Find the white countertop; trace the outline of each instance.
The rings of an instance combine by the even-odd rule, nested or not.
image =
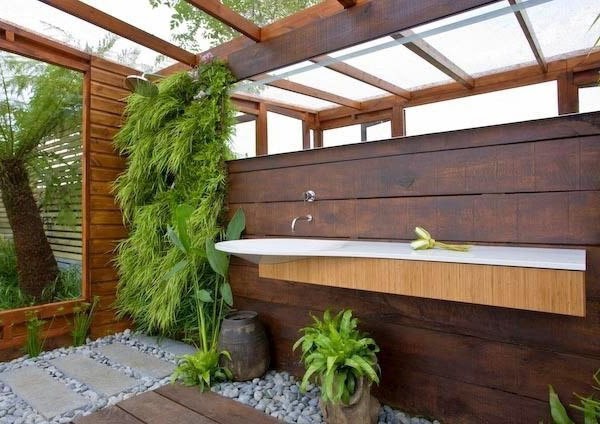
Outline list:
[[[416,251],[411,248],[409,243],[367,241],[315,239],[306,238],[265,238],[261,239],[249,239],[221,242],[216,244],[216,249],[241,257],[254,263],[282,263],[312,257],[339,257],[378,258],[475,264],[586,271],[586,251],[581,249],[569,249],[496,246],[481,246],[473,245],[469,252],[458,252],[439,249],[420,250]]]

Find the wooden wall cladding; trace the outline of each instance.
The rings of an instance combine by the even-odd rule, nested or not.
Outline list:
[[[112,191],[112,185],[117,176],[125,170],[125,159],[114,150],[113,138],[119,129],[126,98],[129,94],[124,85],[124,78],[128,75],[140,73],[132,69],[98,58],[93,57],[91,63],[90,94],[89,157],[88,180],[89,184],[87,241],[89,277],[89,296],[100,296],[100,304],[92,322],[91,333],[92,337],[99,337],[125,329],[131,325],[130,321],[117,319],[112,305],[115,299],[118,278],[114,265],[114,250],[118,242],[128,234]]]
[[[309,313],[319,314],[327,308],[352,308],[361,320],[361,326],[373,335],[381,347],[382,383],[375,391],[381,400],[404,409],[455,423],[516,423],[549,422],[546,385],[553,384],[565,402],[572,399],[572,392],[588,393],[593,372],[600,368],[600,168],[600,112],[519,123],[234,161],[230,162],[230,212],[242,207],[247,214],[247,237],[286,236],[412,240],[414,227],[421,224],[440,240],[494,244],[581,247],[587,249],[586,293],[586,318],[581,318],[296,283],[258,277],[258,267],[238,259],[232,260],[231,279],[237,308],[258,310],[270,333],[275,367],[300,374],[299,357],[290,350],[300,328],[309,323]],[[314,223],[299,222],[294,235],[289,229],[292,217],[311,213]],[[301,202],[302,191],[314,189],[318,200],[312,204]]]

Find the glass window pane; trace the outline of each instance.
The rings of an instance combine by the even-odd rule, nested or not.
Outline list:
[[[367,141],[382,140],[391,138],[391,121],[387,121],[372,125],[367,127]]]
[[[336,146],[349,144],[360,143],[361,141],[361,124],[331,129],[323,131],[323,146],[326,147]]]
[[[268,154],[274,154],[302,150],[302,122],[303,121],[268,111],[267,116],[268,144]]]
[[[241,158],[256,157],[256,121],[250,121],[235,125],[235,131],[230,141],[230,147],[237,158]]]
[[[600,110],[600,86],[595,86],[593,87],[588,87],[579,89],[579,108],[581,113],[587,112],[596,111]]]
[[[446,131],[469,128],[557,116],[558,112],[556,81],[516,88],[424,105],[405,108],[406,126],[406,135],[413,135]]]

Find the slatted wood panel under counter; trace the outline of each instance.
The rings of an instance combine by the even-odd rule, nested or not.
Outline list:
[[[392,294],[461,302],[578,316],[585,316],[585,273],[581,271],[561,270],[438,262],[367,258],[341,258],[320,257],[275,264],[259,264],[259,277]]]

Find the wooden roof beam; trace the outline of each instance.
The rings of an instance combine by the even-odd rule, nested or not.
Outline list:
[[[403,45],[417,55],[468,89],[474,88],[474,81],[472,77],[440,52],[424,40],[421,39],[406,43]],[[392,38],[397,39],[401,39],[415,34],[411,30],[406,30],[391,35]]]
[[[71,15],[79,18],[113,33],[130,40],[150,49],[184,63],[192,66],[196,66],[198,60],[196,55],[153,35],[82,2],[78,0],[38,0]]]
[[[400,97],[407,100],[410,99],[410,92],[398,86],[359,69],[343,62],[336,62],[338,63],[333,63],[323,66],[332,70],[352,78]],[[310,60],[316,63],[321,63],[330,60],[331,56],[323,55]]]
[[[261,28],[252,22],[217,0],[185,0],[190,4],[199,9],[232,28],[257,42],[261,41]]]
[[[545,58],[543,54],[538,40],[536,36],[526,10],[515,11],[514,13],[531,49],[537,62],[544,73],[548,72],[548,66]],[[520,0],[509,0],[509,3],[514,6],[520,3]]]
[[[226,57],[233,73],[239,81],[244,79],[334,51],[342,49],[416,26],[437,20],[499,1],[497,0],[377,0],[357,5],[344,11],[306,24],[282,35],[250,45],[242,46],[240,50],[228,51]],[[213,53],[220,51],[215,49]],[[221,54],[225,51],[220,49]]]
[[[316,98],[340,105],[349,107],[355,109],[360,110],[362,106],[360,101],[354,100],[328,92],[291,81],[281,79],[283,80],[278,80],[267,83],[267,85],[304,95]],[[259,81],[262,79],[272,77],[268,74],[264,74],[249,78],[254,81]]]

